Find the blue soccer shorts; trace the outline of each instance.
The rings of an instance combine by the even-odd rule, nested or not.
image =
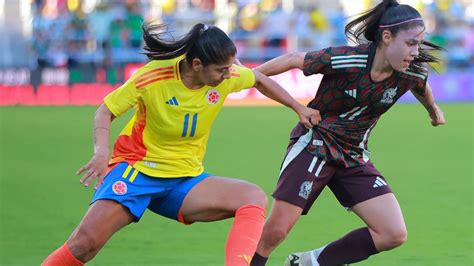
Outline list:
[[[185,197],[193,187],[207,177],[212,175],[208,173],[203,173],[195,177],[161,178],[151,177],[140,172],[125,162],[122,162],[113,167],[104,178],[104,182],[96,191],[91,202],[91,204],[99,200],[113,200],[128,208],[131,213],[135,218],[135,222],[138,222],[147,208],[158,214],[181,222],[186,223],[179,211],[183,202]]]

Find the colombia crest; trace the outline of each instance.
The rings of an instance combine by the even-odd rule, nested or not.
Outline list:
[[[213,104],[217,104],[219,100],[220,96],[219,92],[217,90],[213,89],[212,89],[210,90],[209,90],[206,96],[208,103]]]
[[[112,185],[112,189],[115,194],[119,195],[123,195],[127,193],[127,186],[125,182],[121,181],[117,181]]]

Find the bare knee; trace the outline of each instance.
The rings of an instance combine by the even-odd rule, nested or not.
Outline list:
[[[395,248],[402,245],[402,244],[406,242],[407,238],[407,233],[406,229],[402,229],[391,233],[390,236],[390,244],[391,248]]]
[[[86,262],[92,259],[96,255],[103,245],[102,241],[101,241],[93,234],[92,230],[84,229],[79,228],[67,241],[68,246],[74,256],[82,262]]]
[[[245,191],[242,195],[241,205],[256,205],[266,209],[268,204],[268,199],[265,193],[261,188],[254,184],[246,184],[245,188],[241,191]]]
[[[392,230],[381,234],[379,243],[376,243],[377,249],[380,251],[389,250],[400,246],[407,241],[407,233],[406,229],[402,229]]]

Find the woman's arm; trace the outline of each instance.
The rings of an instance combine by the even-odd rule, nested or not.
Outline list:
[[[85,175],[79,181],[86,187],[92,183],[95,178],[98,178],[95,188],[98,188],[101,184],[107,170],[109,155],[109,134],[111,122],[115,117],[104,103],[96,111],[94,119],[93,139],[94,145],[94,154],[90,161],[76,172],[77,176],[85,172]]]
[[[256,78],[256,82],[255,87],[263,94],[269,98],[274,100],[292,109],[297,113],[299,117],[301,122],[308,128],[312,128],[314,125],[318,124],[321,119],[319,111],[311,108],[306,107],[297,102],[290,94],[277,83],[263,74],[256,70],[254,71]]]
[[[425,87],[424,94],[422,95],[413,90],[412,91],[413,94],[417,99],[425,108],[428,112],[431,119],[431,124],[434,126],[442,125],[446,123],[444,116],[444,114],[437,104],[435,102],[431,87],[427,82]]]
[[[288,53],[280,56],[269,61],[255,68],[258,71],[267,76],[276,75],[287,71],[294,68],[303,69],[304,60],[306,53],[302,52],[291,52],[293,53]]]

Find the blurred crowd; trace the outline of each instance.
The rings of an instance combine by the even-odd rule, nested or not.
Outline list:
[[[267,60],[287,51],[303,51],[319,49],[327,46],[347,44],[344,33],[344,27],[351,10],[350,3],[358,0],[344,1],[326,1],[284,0],[280,1],[224,0],[201,0],[109,1],[93,0],[89,1],[71,0],[36,0],[31,2],[32,26],[30,45],[33,61],[31,67],[58,67],[91,64],[101,67],[116,66],[137,62],[145,62],[146,58],[142,53],[141,25],[145,21],[169,24],[177,37],[185,33],[194,24],[200,22],[218,25],[228,33],[238,46],[239,56],[242,60],[257,62]],[[474,69],[474,21],[471,1],[453,0],[421,0],[415,1],[415,7],[421,11],[427,25],[427,39],[446,48],[446,51],[439,55],[444,59],[444,64],[438,67],[439,71],[449,68],[462,69]],[[379,1],[360,0],[364,6],[369,6]]]
[[[66,66],[74,66],[78,64],[91,63],[106,65],[112,64],[114,58],[119,62],[135,62],[143,60],[142,56],[138,53],[142,45],[141,34],[141,25],[144,19],[140,5],[136,3],[130,4],[117,3],[110,4],[104,3],[98,3],[90,13],[86,13],[79,5],[74,11],[68,10],[65,0],[62,5],[58,5],[54,12],[48,8],[44,1],[36,1],[32,7],[34,11],[32,38],[32,47],[37,59],[38,66],[43,67],[51,66],[55,67]]]

